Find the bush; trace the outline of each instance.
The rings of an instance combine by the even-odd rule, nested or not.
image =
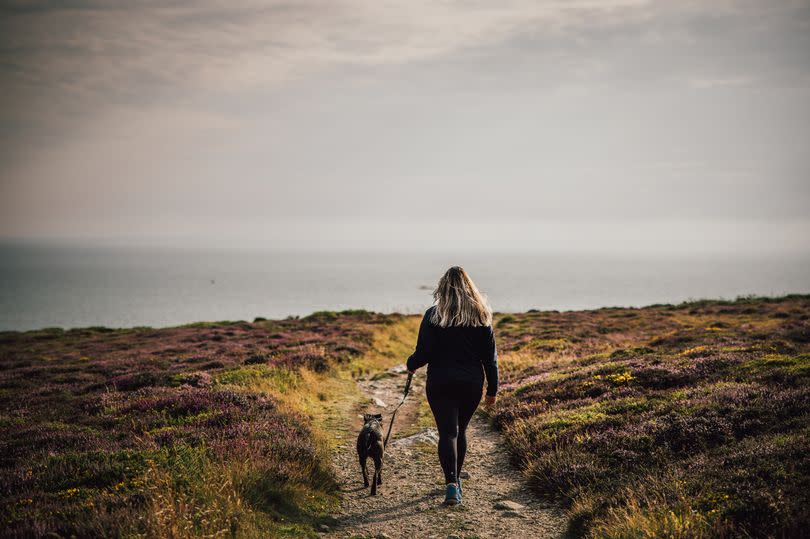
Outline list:
[[[575,536],[627,538],[646,537],[801,537],[810,526],[810,453],[806,452],[810,425],[810,345],[805,320],[810,311],[810,295],[780,299],[746,298],[741,302],[715,302],[704,300],[665,309],[622,310],[618,309],[513,317],[523,329],[520,335],[498,331],[499,346],[518,362],[521,368],[511,369],[493,422],[503,430],[514,461],[524,467],[536,492],[564,503],[570,509],[569,533]],[[566,340],[565,354],[553,358],[537,353],[549,338]]]

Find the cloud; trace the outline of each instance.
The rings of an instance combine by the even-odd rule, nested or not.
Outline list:
[[[372,225],[392,216],[428,217],[436,213],[436,200],[452,200],[467,212],[491,218],[599,220],[624,219],[797,219],[808,215],[810,159],[803,150],[810,132],[810,1],[595,0],[474,2],[327,0],[227,2],[223,0],[122,2],[0,0],[0,150],[1,232],[23,233],[37,223],[38,234],[74,227],[77,234],[112,223],[138,229],[138,223],[202,219],[328,219],[363,218]]]
[[[6,2],[2,9],[3,82],[29,87],[45,84],[67,96],[85,100],[100,96],[130,102],[165,96],[173,87],[199,87],[213,91],[236,91],[245,86],[280,83],[341,66],[381,66],[434,59],[467,49],[484,49],[513,41],[521,54],[561,53],[582,58],[571,69],[585,77],[599,76],[602,66],[587,60],[606,48],[676,46],[691,54],[709,38],[715,43],[714,52],[722,61],[730,54],[740,55],[738,34],[751,33],[770,39],[757,42],[758,55],[777,61],[776,55],[808,41],[793,36],[794,44],[774,31],[807,24],[806,5],[734,3],[614,1],[468,3],[419,1],[400,3],[370,1],[232,2],[206,0],[199,2]],[[754,52],[753,43],[748,43],[746,52]]]
[[[749,78],[745,77],[736,77],[734,78],[704,79],[695,79],[690,82],[691,86],[698,89],[708,89],[720,87],[735,86],[745,86],[751,82]]]
[[[52,103],[66,116],[106,104],[134,105],[181,100],[202,94],[231,95],[252,91],[269,91],[281,85],[332,72],[357,68],[379,69],[419,62],[483,63],[490,69],[534,68],[547,85],[596,84],[608,80],[635,79],[671,73],[688,81],[772,79],[774,75],[807,81],[808,22],[810,14],[809,2],[649,2],[638,0],[544,2],[522,1],[487,3],[414,1],[401,4],[375,1],[226,2],[221,0],[193,2],[5,1],[0,8],[0,79],[6,92],[4,115],[20,111],[35,117],[37,108]]]

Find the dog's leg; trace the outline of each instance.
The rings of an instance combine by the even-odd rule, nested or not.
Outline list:
[[[369,483],[367,469],[367,458],[363,456],[364,457],[360,457],[360,464],[362,472],[364,484],[365,489],[369,486]]]
[[[380,455],[374,455],[374,473],[372,483],[372,487],[371,494],[376,496],[377,485],[381,484],[381,479],[382,459]]]

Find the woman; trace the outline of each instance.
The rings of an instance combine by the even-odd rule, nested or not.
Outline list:
[[[438,452],[446,483],[445,505],[461,504],[462,490],[460,475],[467,449],[466,428],[481,400],[485,377],[487,384],[485,404],[489,407],[495,403],[498,386],[497,352],[492,325],[492,312],[487,302],[463,268],[455,266],[446,271],[433,294],[436,303],[425,312],[420,326],[415,352],[407,359],[407,368],[410,373],[427,364],[426,394],[439,432]]]

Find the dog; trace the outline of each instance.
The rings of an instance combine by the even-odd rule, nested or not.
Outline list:
[[[377,494],[377,486],[382,484],[381,472],[384,453],[384,445],[382,429],[382,414],[364,414],[363,418],[364,424],[358,436],[357,443],[357,450],[365,487],[369,487],[369,482],[367,470],[367,460],[370,456],[374,461],[374,473],[371,485],[371,490],[370,494],[373,496]]]

